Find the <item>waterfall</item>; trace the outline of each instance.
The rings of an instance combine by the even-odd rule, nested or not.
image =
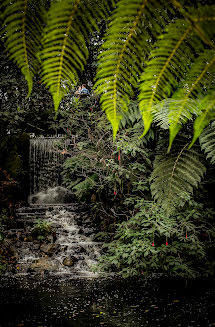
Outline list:
[[[17,210],[17,215],[18,229],[12,231],[14,237],[17,241],[16,247],[17,257],[16,267],[18,267],[16,274],[38,273],[42,273],[46,272],[55,275],[68,274],[75,276],[95,277],[97,275],[91,272],[91,267],[96,263],[100,253],[100,249],[101,245],[95,241],[95,228],[87,213],[87,207],[76,204],[47,205],[35,204],[31,204],[30,207],[24,207]],[[54,232],[42,240],[37,237],[32,233],[35,223],[39,219],[50,223]],[[19,242],[24,239],[24,242]]]
[[[67,146],[66,141],[62,144],[62,139],[39,137],[30,140],[30,187],[29,206],[20,208],[16,210],[16,217],[17,227],[9,231],[8,236],[9,241],[13,248],[14,256],[14,261],[11,267],[11,272],[18,274],[38,273],[61,274],[69,273],[75,276],[96,276],[90,272],[91,265],[95,263],[99,255],[100,244],[95,241],[95,228],[89,216],[87,205],[82,205],[75,203],[73,194],[68,190],[61,186],[61,180],[60,175],[65,158],[63,149]],[[50,234],[45,236],[41,234],[35,236],[35,226],[39,223],[49,224],[52,226]]]
[[[61,185],[62,181],[61,178],[62,164],[64,163],[65,159],[64,151],[61,149],[66,147],[68,143],[63,138],[51,137],[37,137],[30,139],[30,152],[29,156],[30,176],[30,195],[35,194],[40,191],[44,191],[49,188]]]

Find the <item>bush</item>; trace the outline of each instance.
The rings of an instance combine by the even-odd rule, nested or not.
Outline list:
[[[126,277],[143,274],[145,275],[153,273],[164,273],[189,278],[195,278],[201,275],[208,275],[215,272],[205,268],[210,261],[207,251],[207,245],[215,235],[215,230],[208,221],[208,217],[213,217],[214,213],[209,210],[205,210],[202,206],[192,202],[192,208],[188,208],[184,211],[170,217],[166,215],[163,209],[153,202],[136,197],[127,200],[126,204],[134,203],[134,207],[137,211],[135,215],[127,221],[118,224],[115,236],[114,241],[104,246],[105,252],[100,259],[100,263],[97,268],[101,271],[114,271]]]

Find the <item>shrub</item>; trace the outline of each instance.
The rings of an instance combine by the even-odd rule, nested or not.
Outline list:
[[[196,203],[192,203],[192,207],[169,217],[165,213],[165,211],[152,201],[147,201],[138,197],[126,199],[126,204],[134,203],[134,207],[137,211],[129,220],[118,224],[115,236],[114,241],[104,245],[105,251],[101,258],[97,268],[101,271],[114,271],[126,277],[143,274],[145,275],[153,273],[164,273],[189,278],[195,278],[201,275],[208,275],[214,272],[206,268],[208,262],[210,262],[207,251],[207,245],[215,235],[215,230],[208,221],[215,213],[205,209]]]

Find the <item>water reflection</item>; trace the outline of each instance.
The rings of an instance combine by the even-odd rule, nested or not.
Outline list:
[[[214,313],[214,298],[215,288],[207,285],[201,288],[192,287],[185,289],[183,284],[176,285],[163,281],[157,280],[145,282],[141,281],[92,280],[64,279],[51,278],[47,279],[12,278],[8,279],[4,278],[1,280],[0,293],[0,306],[1,310],[0,321],[0,327],[18,326],[33,327],[54,327],[58,326],[87,327],[96,327],[100,326],[115,327],[175,326],[211,326],[215,322]]]

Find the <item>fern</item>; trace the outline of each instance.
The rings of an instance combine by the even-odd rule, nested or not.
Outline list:
[[[139,110],[138,103],[134,101],[130,101],[129,106],[128,104],[128,109],[127,111],[123,113],[123,116],[120,122],[119,127],[120,128],[130,127],[134,125],[136,123],[141,121],[141,116]]]
[[[54,100],[55,110],[57,110],[62,98],[69,90],[73,86],[78,82],[78,73],[83,69],[88,57],[87,41],[89,38],[89,33],[93,31],[93,29],[98,28],[98,19],[105,18],[108,14],[108,1],[94,2],[90,0],[63,0],[53,2],[48,14],[48,22],[45,31],[45,36],[43,42],[43,46],[44,48],[40,55],[42,62],[42,80],[49,88]]]
[[[181,104],[176,111],[174,107],[170,111],[169,117],[170,123],[170,133],[169,148],[170,148],[175,137],[182,126],[182,122],[183,123],[187,122],[185,121],[190,118],[190,114],[186,115],[186,110],[188,101],[192,98],[196,99],[199,94],[204,94],[210,86],[215,76],[215,52],[212,50],[206,50],[203,54],[198,57],[193,64],[184,83],[184,87],[178,90],[173,96],[173,98],[178,99],[183,99]]]
[[[204,151],[207,156],[206,158],[211,160],[211,163],[214,164],[215,162],[215,122],[212,122],[211,126],[208,126],[205,130],[201,135],[199,139],[202,150]]]
[[[28,84],[28,96],[30,96],[33,84],[33,77],[38,69],[38,61],[36,53],[41,47],[42,28],[45,18],[45,13],[43,5],[43,1],[39,0],[4,0],[2,7],[4,10],[2,15],[7,49],[10,53],[10,57],[17,65],[21,70]]]
[[[155,48],[152,52],[145,70],[141,78],[140,93],[139,99],[140,101],[140,110],[142,113],[144,124],[144,131],[143,136],[147,133],[153,119],[152,112],[153,103],[154,104],[165,98],[169,98],[177,87],[178,83],[178,77],[182,77],[184,72],[188,69],[188,63],[194,55],[191,47],[184,47],[185,43],[188,39],[193,40],[192,28],[190,23],[184,20],[180,20],[173,23],[167,28],[165,35],[161,35],[157,43],[155,43]]]
[[[202,99],[199,104],[199,107],[202,113],[196,119],[194,123],[194,133],[192,141],[189,147],[189,148],[194,144],[197,139],[201,134],[206,126],[215,118],[215,94],[214,92],[210,94],[209,94]]]
[[[161,149],[156,156],[154,164],[154,169],[151,178],[151,191],[153,196],[169,214],[176,210],[178,207],[182,207],[186,201],[190,198],[194,187],[197,187],[206,170],[205,167],[201,161],[201,155],[198,150],[198,147],[196,146],[189,150],[187,149],[188,145],[185,139],[179,138],[177,144],[174,145],[170,154],[166,154],[166,150],[163,149],[163,144],[160,144]]]
[[[121,119],[126,117],[129,101],[135,95],[134,90],[139,87],[140,110],[144,121],[144,135],[146,134],[154,118],[161,115],[159,102],[170,98],[174,99],[165,110],[168,114],[167,124],[170,130],[169,150],[175,137],[184,123],[195,115],[199,116],[194,125],[194,142],[213,117],[213,102],[215,63],[214,28],[215,14],[214,16],[215,5],[198,6],[198,1],[194,1],[194,5],[186,1],[168,0],[103,0],[99,1],[87,0],[54,0],[50,2],[50,8],[46,16],[43,6],[49,8],[49,1],[37,0],[3,0],[1,8],[3,12],[2,16],[7,48],[11,57],[21,69],[27,81],[30,95],[32,87],[34,74],[38,71],[38,56],[40,60],[42,80],[51,91],[56,111],[62,98],[77,83],[79,74],[86,63],[88,55],[87,45],[90,34],[94,29],[98,29],[98,22],[102,19],[111,19],[99,57],[99,64],[95,87],[97,93],[101,94],[101,101],[102,107],[113,127],[113,134],[115,138]],[[206,96],[200,105],[201,112],[191,106],[191,102],[202,98]],[[41,38],[44,34],[42,41],[43,48],[41,51]]]
[[[167,16],[164,9],[166,1],[155,1],[139,0],[135,1],[125,0],[120,0],[115,11],[107,33],[105,41],[102,47],[102,52],[99,56],[99,68],[97,73],[95,86],[97,93],[102,94],[101,99],[102,107],[113,127],[113,136],[115,138],[119,125],[119,123],[123,116],[123,112],[127,111],[130,98],[133,94],[133,88],[137,86],[138,79],[142,71],[142,62],[150,48],[150,43],[153,39],[162,29],[165,24],[165,17]]]
[[[159,102],[158,104],[153,106],[152,108],[152,112],[154,117],[154,121],[157,125],[163,129],[169,129],[170,123],[170,118],[169,120],[170,112],[172,115],[172,123],[174,119],[174,112],[176,116],[178,114],[177,113],[183,102],[183,98],[182,100],[178,99],[169,98]],[[197,100],[189,99],[187,102],[183,112],[180,117],[181,121],[182,121],[186,122],[188,118],[190,119],[194,116],[192,115],[198,116],[201,112],[201,110],[199,104]]]

